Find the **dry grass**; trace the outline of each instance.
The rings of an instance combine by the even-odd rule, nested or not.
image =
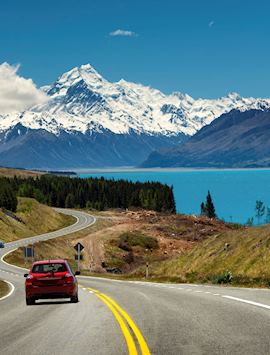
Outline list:
[[[14,177],[15,176],[24,178],[33,177],[37,177],[45,173],[45,172],[34,171],[21,169],[10,168],[0,167],[0,176],[10,177]]]
[[[151,276],[156,279],[172,281],[191,282],[215,282],[220,278],[229,270],[233,275],[232,284],[237,284],[263,286],[270,286],[270,225],[260,227],[251,227],[225,232],[219,235],[211,236],[200,242],[190,251],[179,257],[164,261],[158,264],[153,264],[151,268]],[[137,270],[137,274],[143,274],[143,270]]]
[[[16,214],[9,213],[9,214],[0,210],[0,239],[5,242],[9,242],[39,234],[56,230],[75,223],[74,217],[61,214],[58,213],[51,208],[47,206],[40,204],[36,200],[28,198],[19,198],[18,208]]]
[[[5,282],[2,280],[0,280],[0,298],[8,294],[9,290],[9,285]]]

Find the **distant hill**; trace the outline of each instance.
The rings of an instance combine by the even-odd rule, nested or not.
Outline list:
[[[176,148],[153,152],[142,165],[144,167],[200,167],[229,168],[270,167],[270,110],[250,110],[243,112],[233,109],[230,113],[224,114],[202,129],[192,137],[187,142]]]

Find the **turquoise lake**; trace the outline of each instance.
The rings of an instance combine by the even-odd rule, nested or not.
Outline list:
[[[133,181],[158,181],[169,185],[173,185],[177,209],[177,212],[188,214],[200,214],[200,202],[204,201],[208,190],[210,190],[216,209],[218,217],[230,222],[246,223],[247,219],[255,216],[255,204],[256,200],[262,200],[266,206],[270,206],[270,170],[266,169],[252,170],[199,170],[187,171],[183,170],[171,171],[143,171],[138,170],[90,173],[80,173],[79,177],[87,177],[91,176],[96,177],[104,176],[104,178],[125,179]]]

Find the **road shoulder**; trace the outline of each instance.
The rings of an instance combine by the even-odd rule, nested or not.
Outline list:
[[[12,294],[14,290],[14,285],[9,282],[4,280],[0,280],[0,301],[8,297]]]

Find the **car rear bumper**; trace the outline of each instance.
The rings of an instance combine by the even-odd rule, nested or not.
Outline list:
[[[52,298],[68,298],[76,295],[77,291],[77,286],[73,284],[69,285],[53,286],[26,286],[26,298],[37,298],[41,299]]]

